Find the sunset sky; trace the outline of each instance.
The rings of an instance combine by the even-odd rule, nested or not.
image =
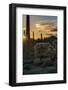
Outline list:
[[[40,39],[42,33],[43,39],[47,37],[49,37],[53,35],[56,36],[57,34],[57,16],[44,16],[34,15],[30,15],[30,38],[33,38],[33,31],[34,33],[34,39]],[[26,31],[26,15],[23,15],[23,31]],[[26,37],[25,34],[24,37]],[[54,29],[55,29],[55,30],[54,31]]]

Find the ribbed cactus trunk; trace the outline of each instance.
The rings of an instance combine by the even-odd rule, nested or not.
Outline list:
[[[42,32],[41,35],[41,41],[43,39],[42,36]]]
[[[28,15],[26,15],[26,36],[27,42],[30,42],[30,16]]]
[[[33,41],[34,39],[34,31],[33,33]]]
[[[26,48],[28,49],[27,52],[27,57],[29,61],[30,55],[30,16],[28,15],[26,15]]]

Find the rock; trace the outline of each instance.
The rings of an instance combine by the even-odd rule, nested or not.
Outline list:
[[[44,68],[42,72],[45,73],[57,73],[57,70],[55,66],[49,66],[45,68]]]
[[[31,68],[31,65],[29,64],[24,64],[23,69],[28,70],[32,69]]]
[[[40,58],[35,58],[37,59],[34,59],[33,63],[34,65],[38,65],[42,64],[42,60],[41,62]]]
[[[45,67],[52,64],[52,62],[50,58],[45,58],[41,59],[42,61],[43,62],[41,66],[44,67]]]
[[[41,71],[42,73],[42,68],[38,67],[33,69],[32,69],[27,73],[30,74],[42,74]]]
[[[24,59],[23,62],[25,64],[31,64],[33,61],[33,59]]]

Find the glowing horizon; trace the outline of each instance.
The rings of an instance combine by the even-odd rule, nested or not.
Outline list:
[[[30,38],[33,39],[33,32],[34,34],[34,39],[36,40],[37,39],[41,39],[41,35],[42,33],[42,37],[43,39],[51,36],[56,36],[57,35],[57,31],[55,31],[53,30],[56,29],[57,30],[57,17],[55,16],[38,16],[30,15]],[[26,15],[24,15],[23,18],[24,18],[23,23],[23,31],[27,32],[26,31]],[[23,39],[26,39],[26,35],[23,34]],[[53,18],[54,18],[54,19],[53,20]]]

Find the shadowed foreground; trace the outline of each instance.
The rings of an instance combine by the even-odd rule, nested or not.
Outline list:
[[[57,38],[54,36],[52,36],[48,38],[43,40],[38,40],[40,39],[36,40],[32,40],[31,38],[29,45],[26,41],[25,39],[23,42],[23,73],[24,75],[33,74],[46,74],[53,73],[57,73]]]

